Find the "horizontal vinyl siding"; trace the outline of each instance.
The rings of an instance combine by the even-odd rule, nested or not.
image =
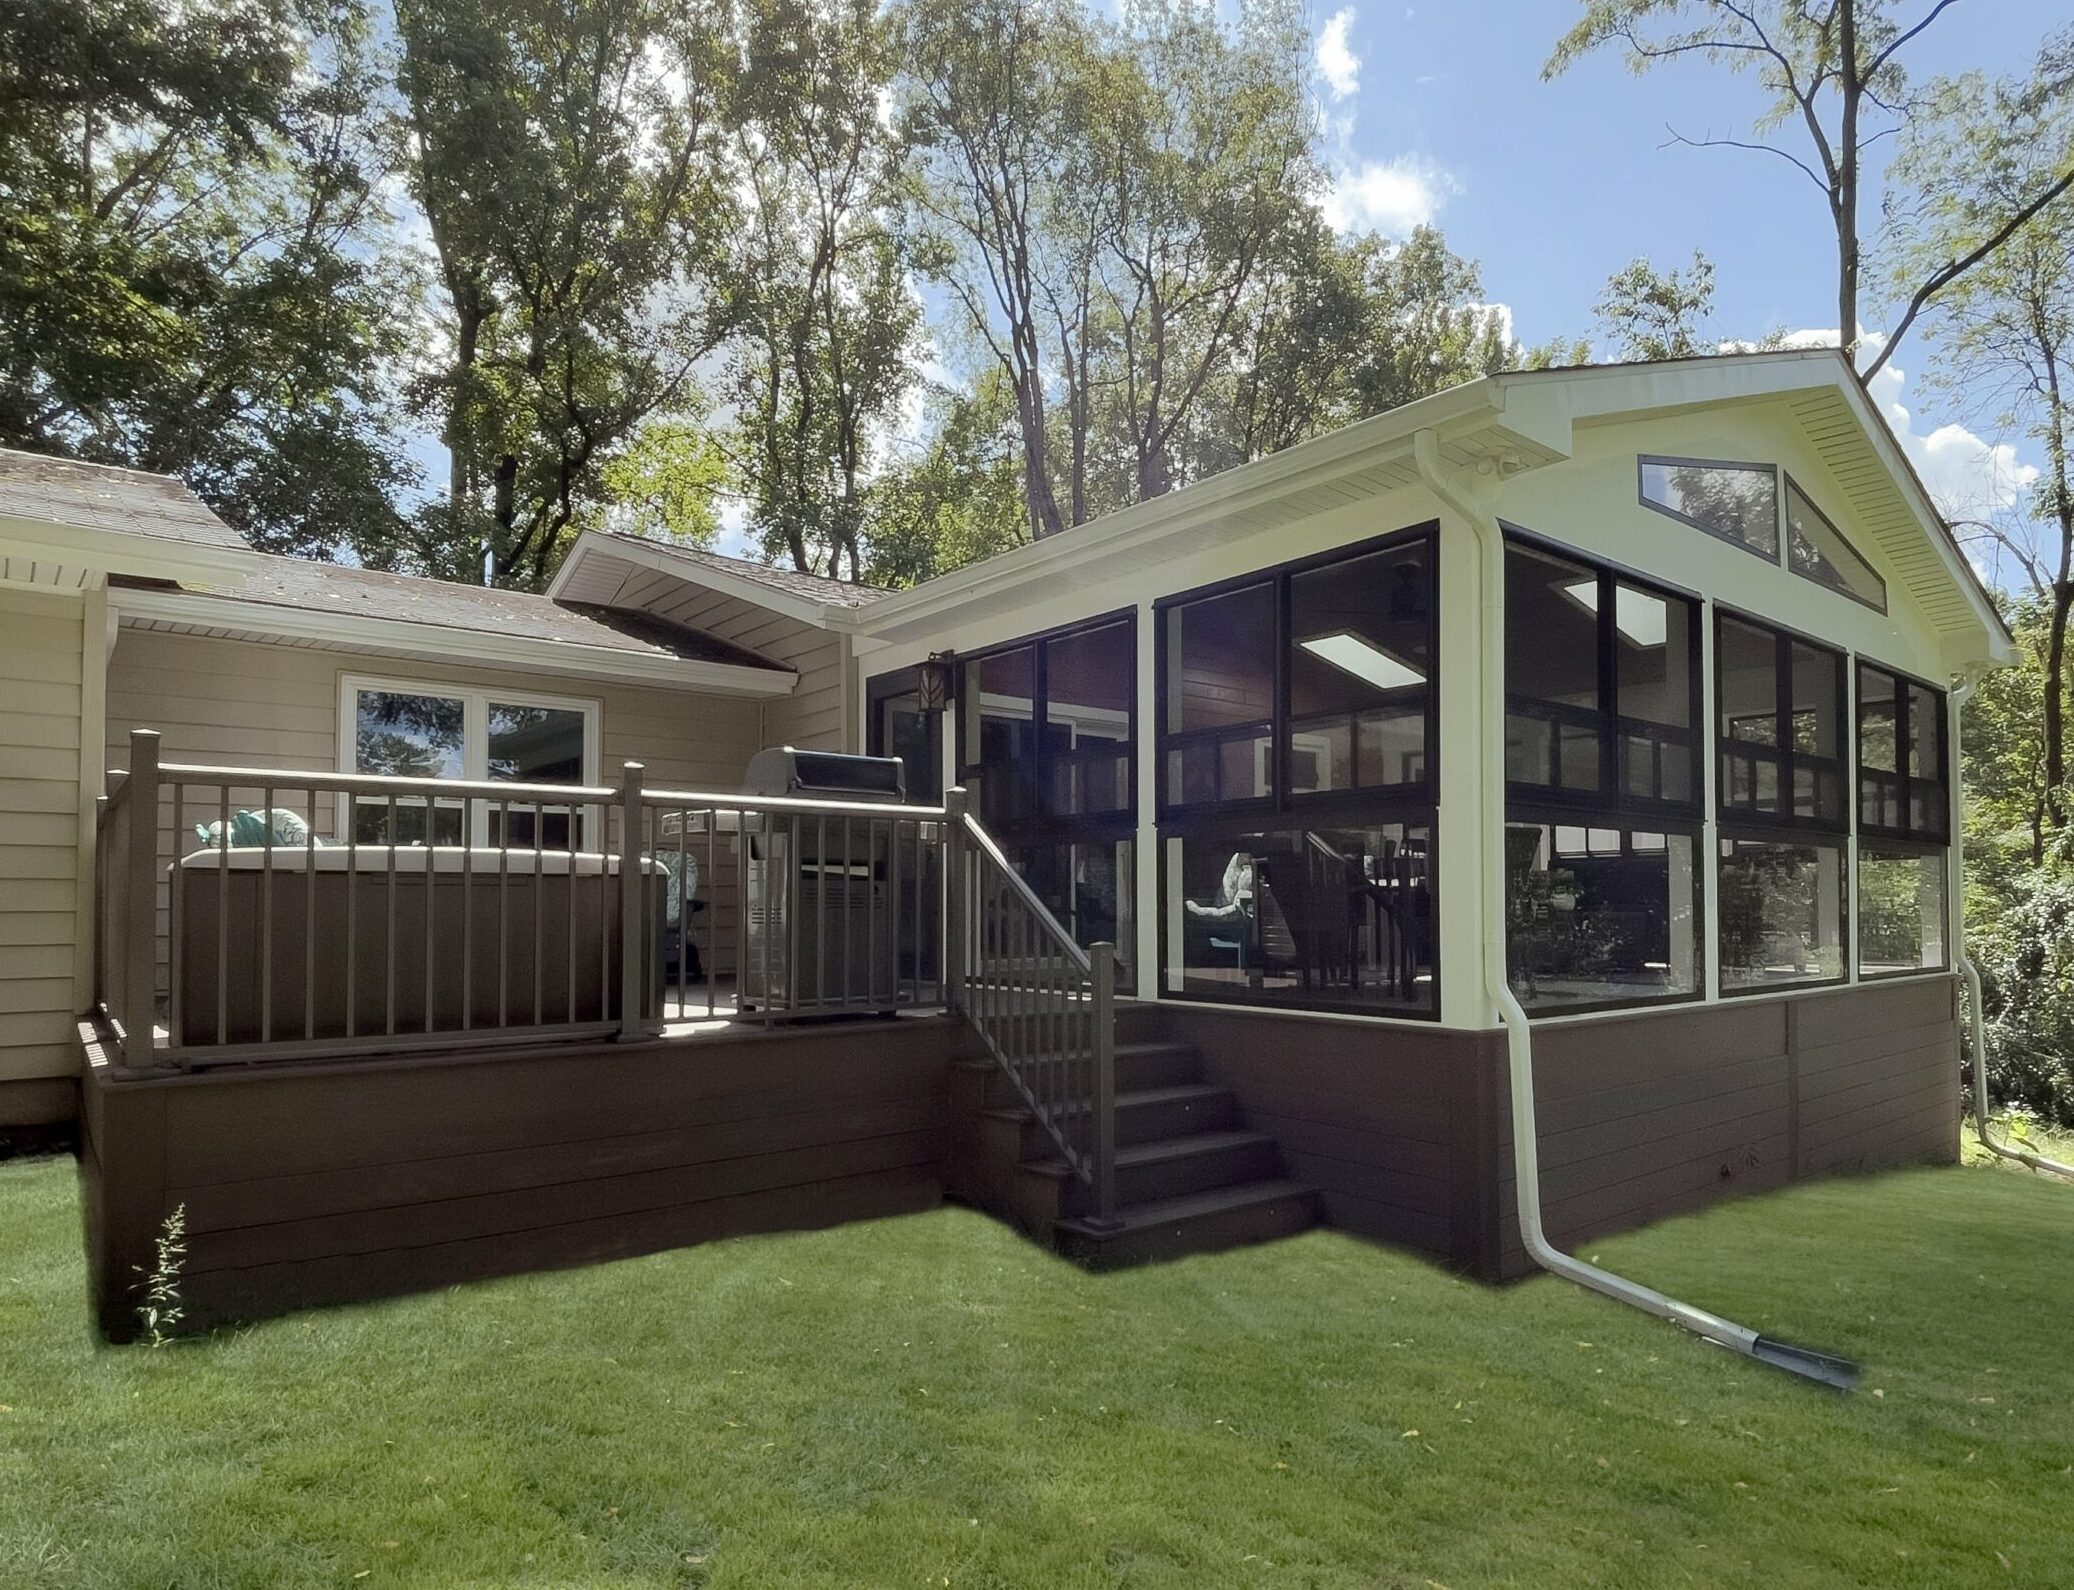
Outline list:
[[[339,695],[341,674],[441,685],[597,700],[600,704],[600,781],[614,784],[625,761],[641,761],[648,788],[721,792],[739,790],[746,762],[762,742],[762,707],[754,700],[622,685],[586,678],[515,672],[125,628],[109,663],[106,755],[109,768],[127,766],[131,729],[159,730],[162,761],[325,772],[339,771]],[[711,907],[695,926],[707,955],[731,946],[735,917],[731,879],[700,886]],[[161,808],[162,858],[171,860],[171,799]],[[307,795],[281,789],[274,804],[308,813]],[[327,801],[319,801],[315,825],[324,838],[336,834]],[[213,820],[217,813],[186,807],[181,826]],[[166,932],[167,890],[161,883],[160,933]],[[257,792],[241,791],[235,804],[257,804]]]
[[[631,571],[614,598],[613,605],[644,610],[749,649],[794,669],[800,678],[792,696],[768,703],[765,719],[767,742],[825,749],[853,749],[848,726],[851,705],[845,688],[840,639],[830,632],[657,572]]]
[[[80,999],[75,974],[79,919],[82,712],[85,700],[83,642],[86,603],[79,598],[0,588],[0,792],[0,1082],[71,1076],[78,1069],[73,1022]]]

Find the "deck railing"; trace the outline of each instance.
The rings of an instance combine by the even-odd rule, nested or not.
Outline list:
[[[182,1065],[590,1036],[647,1036],[674,1020],[784,1018],[942,1005],[943,809],[646,789],[640,764],[626,764],[618,786],[549,785],[159,763],[157,734],[133,733],[130,769],[111,774],[98,825],[96,1001],[121,1030],[125,1063]]]
[[[1083,950],[966,809],[964,790],[949,791],[951,893],[948,912],[955,1001],[1071,1173],[1091,1194],[1094,1223],[1115,1222],[1115,944],[1101,942]]]

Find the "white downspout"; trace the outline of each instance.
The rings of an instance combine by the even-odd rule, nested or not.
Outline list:
[[[1496,1007],[1507,1041],[1518,1221],[1525,1251],[1541,1268],[1699,1334],[1706,1339],[1783,1368],[1848,1390],[1856,1369],[1846,1361],[1785,1344],[1564,1253],[1547,1241],[1542,1217],[1530,1023],[1511,988],[1507,971],[1504,758],[1504,645],[1505,573],[1503,533],[1489,507],[1459,490],[1447,474],[1434,431],[1422,428],[1413,437],[1415,462],[1428,489],[1471,527],[1478,541],[1480,662],[1477,717],[1481,746],[1478,806],[1482,836],[1482,980],[1487,999]]]
[[[1974,1125],[1979,1142],[1990,1152],[2038,1171],[2074,1179],[2074,1167],[1995,1141],[1990,1129],[1987,1080],[1988,1060],[1981,976],[1966,949],[1964,927],[1964,834],[1965,798],[1962,780],[1961,713],[1975,686],[1972,678],[1961,678],[1950,692],[1947,775],[1952,796],[1952,827],[1948,870],[1950,898],[1947,903],[1948,925],[1954,956],[1968,990],[1968,1029],[1972,1040]]]

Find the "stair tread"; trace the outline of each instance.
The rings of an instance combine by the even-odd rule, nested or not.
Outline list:
[[[1224,1086],[1208,1083],[1190,1083],[1121,1091],[1116,1096],[1116,1106],[1120,1110],[1227,1096],[1231,1091]],[[1024,1105],[1003,1105],[984,1110],[983,1114],[997,1118],[1027,1118],[1032,1112]],[[1077,1112],[1090,1108],[1086,1103],[1068,1107]]]
[[[1270,1134],[1246,1129],[1224,1129],[1184,1134],[1116,1148],[1116,1163],[1121,1168],[1194,1154],[1273,1143]],[[1022,1168],[1060,1176],[1070,1173],[1065,1160],[1054,1157],[1022,1161]]]
[[[1112,1238],[1128,1233],[1223,1212],[1249,1205],[1312,1195],[1317,1189],[1311,1184],[1287,1178],[1269,1178],[1125,1206],[1117,1210],[1118,1227],[1106,1230],[1084,1218],[1061,1219],[1059,1227],[1083,1236]]]

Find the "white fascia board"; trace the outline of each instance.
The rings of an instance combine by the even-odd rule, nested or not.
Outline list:
[[[123,618],[200,626],[255,640],[307,640],[360,652],[430,658],[462,665],[501,667],[621,683],[768,699],[790,695],[798,683],[794,671],[750,667],[398,620],[317,612],[200,593],[118,588],[111,590],[111,605]]]
[[[227,547],[163,537],[73,525],[60,521],[0,515],[0,554],[46,560],[141,577],[178,580],[231,578],[249,572],[258,554],[246,547]]]
[[[1426,427],[1448,436],[1488,428],[1495,421],[1539,454],[1561,456],[1569,450],[1569,423],[1560,406],[1534,397],[1521,403],[1494,378],[1482,378],[1342,428],[1156,498],[1147,499],[1077,527],[877,601],[854,615],[856,633],[866,638],[948,613],[977,597],[1047,582],[1102,559],[1126,541],[1139,551],[1165,536],[1188,533],[1217,515],[1372,465],[1410,448],[1410,437]]]
[[[743,601],[752,605],[822,629],[847,628],[855,610],[818,602],[718,569],[694,565],[672,556],[667,549],[647,547],[636,542],[586,530],[568,554],[546,592],[551,599],[559,598],[581,563],[595,556],[660,573]]]

